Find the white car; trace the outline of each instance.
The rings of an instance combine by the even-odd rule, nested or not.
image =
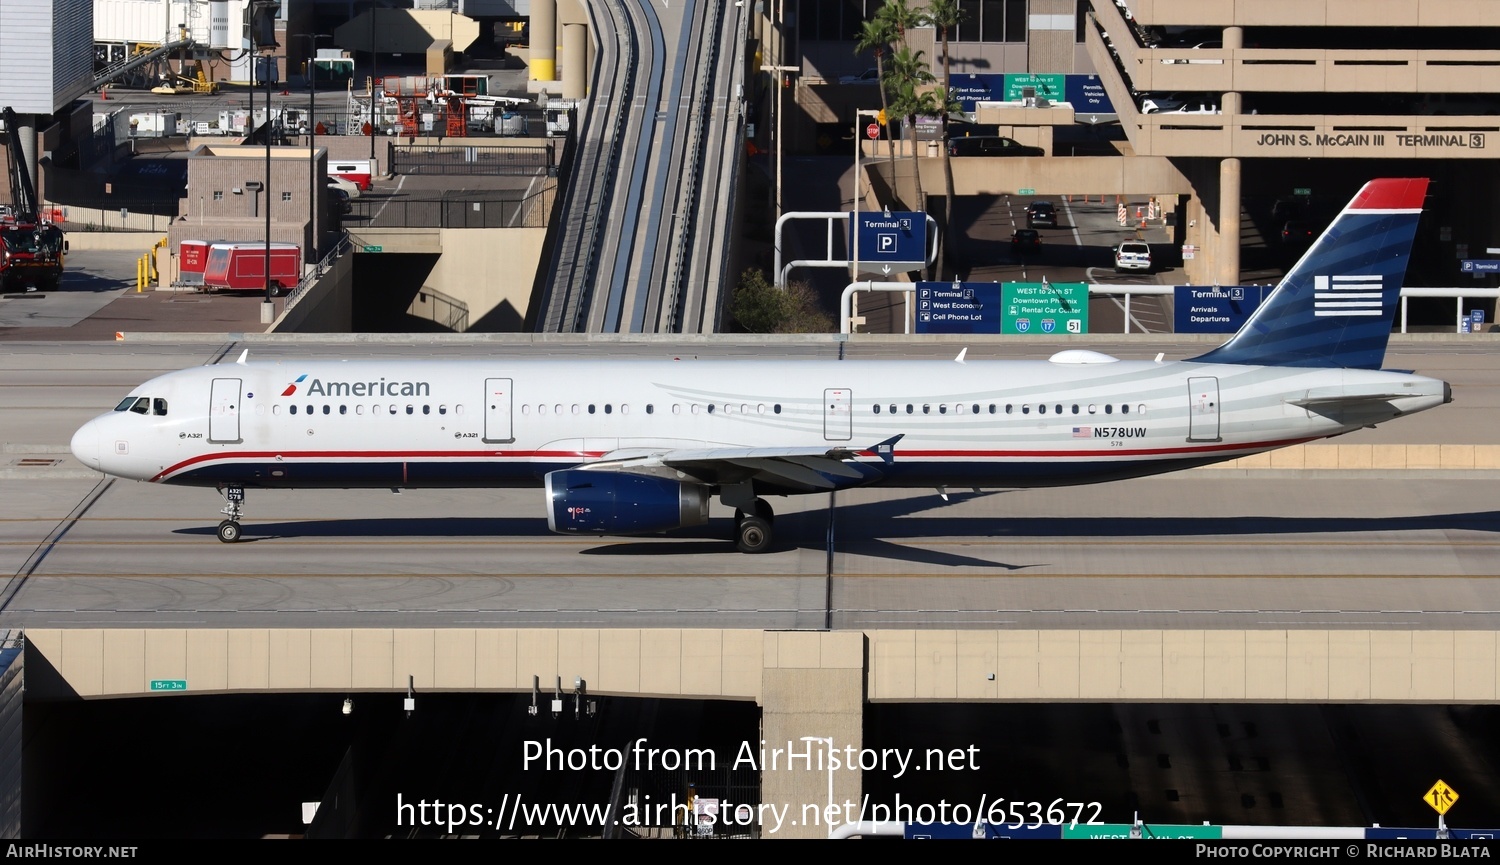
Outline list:
[[[1123,241],[1114,248],[1114,268],[1116,272],[1133,271],[1151,272],[1152,268],[1152,261],[1150,247],[1145,241]]]
[[[342,177],[329,175],[327,178],[327,185],[336,188],[341,189],[348,194],[349,198],[357,198],[361,195],[359,185]]]

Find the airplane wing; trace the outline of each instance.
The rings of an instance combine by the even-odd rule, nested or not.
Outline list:
[[[884,466],[894,462],[894,444],[903,437],[899,435],[869,447],[827,446],[772,448],[632,449],[617,451],[578,468],[593,471],[617,471],[652,475],[676,480],[684,479],[706,484],[729,484],[752,481],[810,491],[837,489],[860,485],[879,479],[883,474],[876,465],[855,461],[861,455],[879,456]]]

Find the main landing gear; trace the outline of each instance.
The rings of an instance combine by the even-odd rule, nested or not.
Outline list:
[[[234,543],[241,539],[240,517],[245,496],[243,486],[229,486],[223,489],[228,503],[221,511],[227,518],[218,525],[217,533],[220,540],[225,543]]]
[[[773,537],[774,511],[764,499],[756,498],[752,505],[753,511],[749,513],[737,507],[735,511],[735,536],[736,548],[742,553],[761,553],[769,550]]]

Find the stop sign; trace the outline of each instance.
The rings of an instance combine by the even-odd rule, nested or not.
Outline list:
[[[867,126],[866,131],[867,137],[872,140],[878,139],[880,128],[878,124],[872,122]]]

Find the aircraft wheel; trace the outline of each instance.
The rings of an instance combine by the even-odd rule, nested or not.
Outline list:
[[[738,522],[736,530],[736,545],[738,550],[745,553],[763,553],[769,548],[772,538],[772,530],[768,520],[758,516],[746,516]]]
[[[238,522],[231,520],[224,520],[218,525],[217,533],[220,540],[225,543],[233,543],[238,541],[241,536],[241,529]]]

